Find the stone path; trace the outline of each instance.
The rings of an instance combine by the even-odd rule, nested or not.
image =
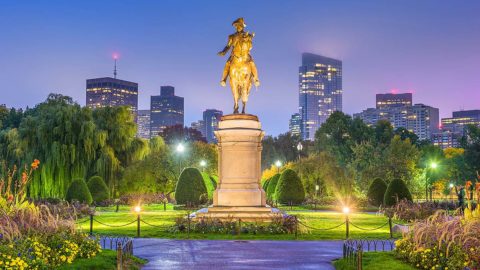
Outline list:
[[[234,269],[262,270],[271,269],[334,269],[330,261],[342,256],[342,241],[240,241],[218,240],[178,240],[142,238],[134,240],[134,254],[149,261],[142,269],[193,269],[197,270]]]

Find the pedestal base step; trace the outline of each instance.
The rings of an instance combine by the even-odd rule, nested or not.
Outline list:
[[[218,219],[227,221],[232,220],[237,220],[239,219],[246,222],[268,222],[274,219],[283,217],[283,213],[279,210],[275,208],[265,207],[228,207],[217,206],[215,207],[203,208],[194,213],[191,217],[195,219],[202,218]]]

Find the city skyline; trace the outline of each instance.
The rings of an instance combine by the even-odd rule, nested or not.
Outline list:
[[[118,79],[139,83],[139,109],[148,109],[150,96],[158,94],[159,85],[174,85],[179,96],[185,97],[185,124],[199,119],[203,110],[213,107],[230,114],[230,90],[219,87],[219,82],[224,60],[215,54],[225,43],[225,35],[234,32],[230,22],[240,16],[246,17],[247,30],[256,33],[253,55],[257,63],[262,84],[259,89],[252,92],[251,112],[259,116],[268,135],[276,135],[288,131],[288,118],[298,111],[298,67],[301,63],[301,53],[309,52],[339,59],[343,62],[343,111],[351,115],[374,106],[373,95],[395,89],[414,92],[417,102],[431,105],[440,109],[440,118],[449,117],[453,111],[478,109],[480,81],[476,66],[480,59],[480,38],[471,34],[480,31],[480,18],[474,17],[480,5],[473,1],[467,4],[407,1],[391,4],[374,1],[366,3],[349,2],[320,4],[309,1],[276,2],[266,1],[258,4],[252,1],[220,7],[212,3],[185,2],[183,6],[172,2],[152,3],[139,1],[135,6],[109,1],[96,3],[97,9],[91,9],[91,2],[55,2],[56,5],[29,4],[6,1],[0,11],[0,27],[4,36],[0,49],[2,103],[10,107],[31,107],[44,100],[51,91],[67,95],[85,106],[85,79],[113,76],[112,53],[119,53]],[[135,15],[135,20],[116,20],[114,14],[127,14]],[[110,10],[107,15],[101,10]],[[84,18],[95,18],[92,22]]]

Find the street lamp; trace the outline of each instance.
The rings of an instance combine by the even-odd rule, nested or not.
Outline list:
[[[202,169],[202,173],[204,169],[207,165],[207,162],[205,160],[201,160],[199,164]]]
[[[179,155],[179,163],[180,167],[179,170],[179,174],[181,174],[183,168],[181,167],[183,167],[182,160],[183,162],[181,155],[185,150],[185,146],[181,143],[179,143],[176,147],[176,151]]]
[[[452,202],[453,200],[453,196],[452,191],[453,193],[454,184],[452,183],[449,184],[450,191],[450,195]]]
[[[317,183],[315,186],[315,195],[314,206],[314,210],[316,210],[317,206],[316,208],[318,197],[319,186]]]
[[[303,150],[303,146],[301,142],[300,141],[297,145],[298,155],[298,159],[300,159],[302,150]]]
[[[427,166],[426,170],[425,179],[425,187],[426,201],[428,201],[428,195],[429,179],[428,175],[429,169],[435,169],[439,166],[438,165],[436,162],[432,162]]]
[[[279,160],[278,159],[275,163],[275,165],[277,168],[277,172],[278,174],[281,166],[282,166],[282,162]]]

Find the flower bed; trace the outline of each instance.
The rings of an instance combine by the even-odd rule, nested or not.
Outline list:
[[[75,228],[75,216],[68,211],[62,215],[47,205],[36,205],[25,198],[28,181],[34,170],[38,168],[40,162],[36,159],[31,165],[29,170],[25,169],[22,173],[18,174],[16,168],[8,172],[6,179],[0,179],[0,269],[54,269],[61,265],[70,264],[77,258],[90,258],[96,256],[100,250],[99,239],[91,239],[85,234],[77,232]]]
[[[413,229],[410,233],[406,234],[403,239],[396,241],[396,248],[395,253],[397,257],[407,262],[420,269],[467,269],[476,270],[480,269],[480,219],[465,219],[461,216],[457,216],[453,217],[448,215],[443,211],[439,211],[426,220],[415,222]]]

